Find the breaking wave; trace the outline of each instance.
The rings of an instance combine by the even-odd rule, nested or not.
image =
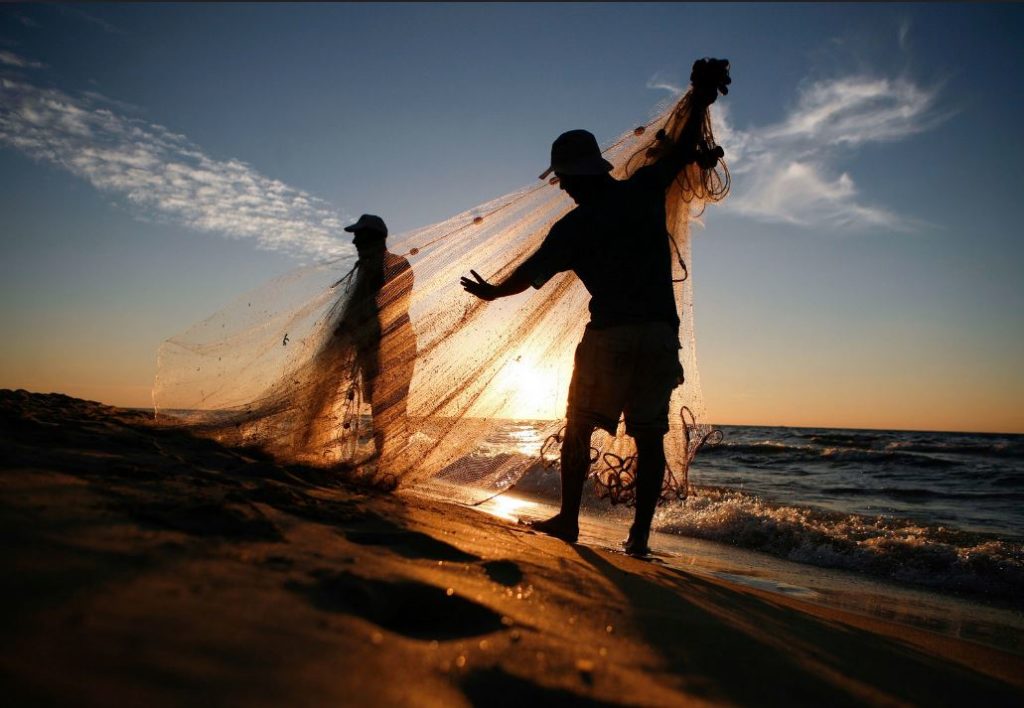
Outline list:
[[[768,441],[748,443],[721,443],[702,452],[704,458],[731,458],[740,463],[749,462],[788,464],[803,462],[830,462],[838,464],[859,464],[881,466],[899,466],[929,468],[944,468],[959,465],[958,461],[906,449],[879,449],[856,447],[852,445],[834,445],[825,447],[814,445],[797,445]]]
[[[719,542],[810,565],[849,570],[884,579],[948,591],[987,596],[1024,606],[1024,546],[988,535],[898,518],[841,513],[815,508],[770,503],[757,496],[730,489],[703,488],[683,505],[676,505],[660,511],[655,526],[660,531]]]
[[[1012,457],[1024,448],[1024,436],[780,428],[729,426],[723,443],[700,451],[690,477],[698,485],[687,501],[660,508],[654,528],[662,532],[708,540],[812,566],[844,570],[939,591],[1009,602],[1024,609],[1024,468]],[[483,473],[503,465],[479,464],[480,474],[471,474],[474,460],[464,460],[456,479],[489,491],[476,499],[513,486],[516,492],[557,504],[560,492],[558,472],[535,462],[519,480]],[[523,422],[494,437],[484,453],[511,464],[516,457],[535,458],[548,432],[538,422]],[[608,508],[589,483],[584,494],[587,511],[603,514]]]

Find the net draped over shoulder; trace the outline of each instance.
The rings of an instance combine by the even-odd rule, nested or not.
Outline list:
[[[458,278],[473,268],[490,280],[504,278],[538,248],[552,226],[575,205],[551,180],[518,190],[435,224],[387,238],[388,255],[379,263],[358,262],[353,248],[340,240],[337,258],[297,268],[247,294],[161,345],[153,397],[159,421],[187,426],[229,445],[257,446],[283,462],[333,468],[340,474],[386,474],[402,484],[438,481],[456,484],[470,498],[506,488],[528,471],[557,459],[574,351],[588,320],[588,293],[572,272],[556,274],[540,289],[492,303],[481,302],[458,287]],[[706,424],[695,347],[689,221],[706,203],[720,199],[728,190],[728,173],[721,162],[716,168],[687,167],[666,191],[666,228],[672,241],[674,292],[680,317],[679,358],[687,379],[672,395],[670,429],[666,439],[666,494],[685,495],[690,461],[713,432]],[[653,162],[678,136],[689,113],[689,94],[662,109],[645,125],[628,131],[603,150],[618,180]],[[599,432],[593,437],[592,473],[611,500],[629,502],[635,448],[620,422],[615,435]],[[703,139],[713,147],[709,119],[705,119]]]

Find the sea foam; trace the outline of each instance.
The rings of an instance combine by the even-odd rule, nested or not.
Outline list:
[[[703,488],[685,502],[660,510],[654,525],[660,531],[720,542],[815,566],[850,570],[882,578],[943,590],[984,595],[1024,606],[1024,546],[990,536],[893,517],[846,514],[815,508],[771,503],[757,496],[729,489]]]

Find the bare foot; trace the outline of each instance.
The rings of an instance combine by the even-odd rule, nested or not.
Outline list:
[[[642,557],[650,555],[650,549],[648,545],[648,539],[649,533],[638,533],[631,530],[629,536],[623,544],[623,550],[628,555],[638,557]]]
[[[534,530],[565,541],[569,543],[575,543],[578,538],[578,523],[564,519],[559,513],[554,516],[544,521],[529,522],[527,526]]]

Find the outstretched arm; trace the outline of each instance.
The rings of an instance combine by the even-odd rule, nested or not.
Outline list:
[[[484,300],[488,301],[521,293],[530,287],[540,288],[556,273],[568,270],[572,267],[573,259],[579,248],[579,230],[571,216],[576,212],[571,212],[553,225],[539,248],[501,282],[497,284],[490,284],[475,272],[471,271],[474,280],[463,276],[460,283],[466,291]]]
[[[515,270],[505,280],[498,284],[490,284],[474,270],[469,271],[476,281],[464,276],[459,280],[463,288],[468,292],[485,301],[492,301],[499,298],[514,295],[525,291],[532,283],[531,279],[521,266]]]

